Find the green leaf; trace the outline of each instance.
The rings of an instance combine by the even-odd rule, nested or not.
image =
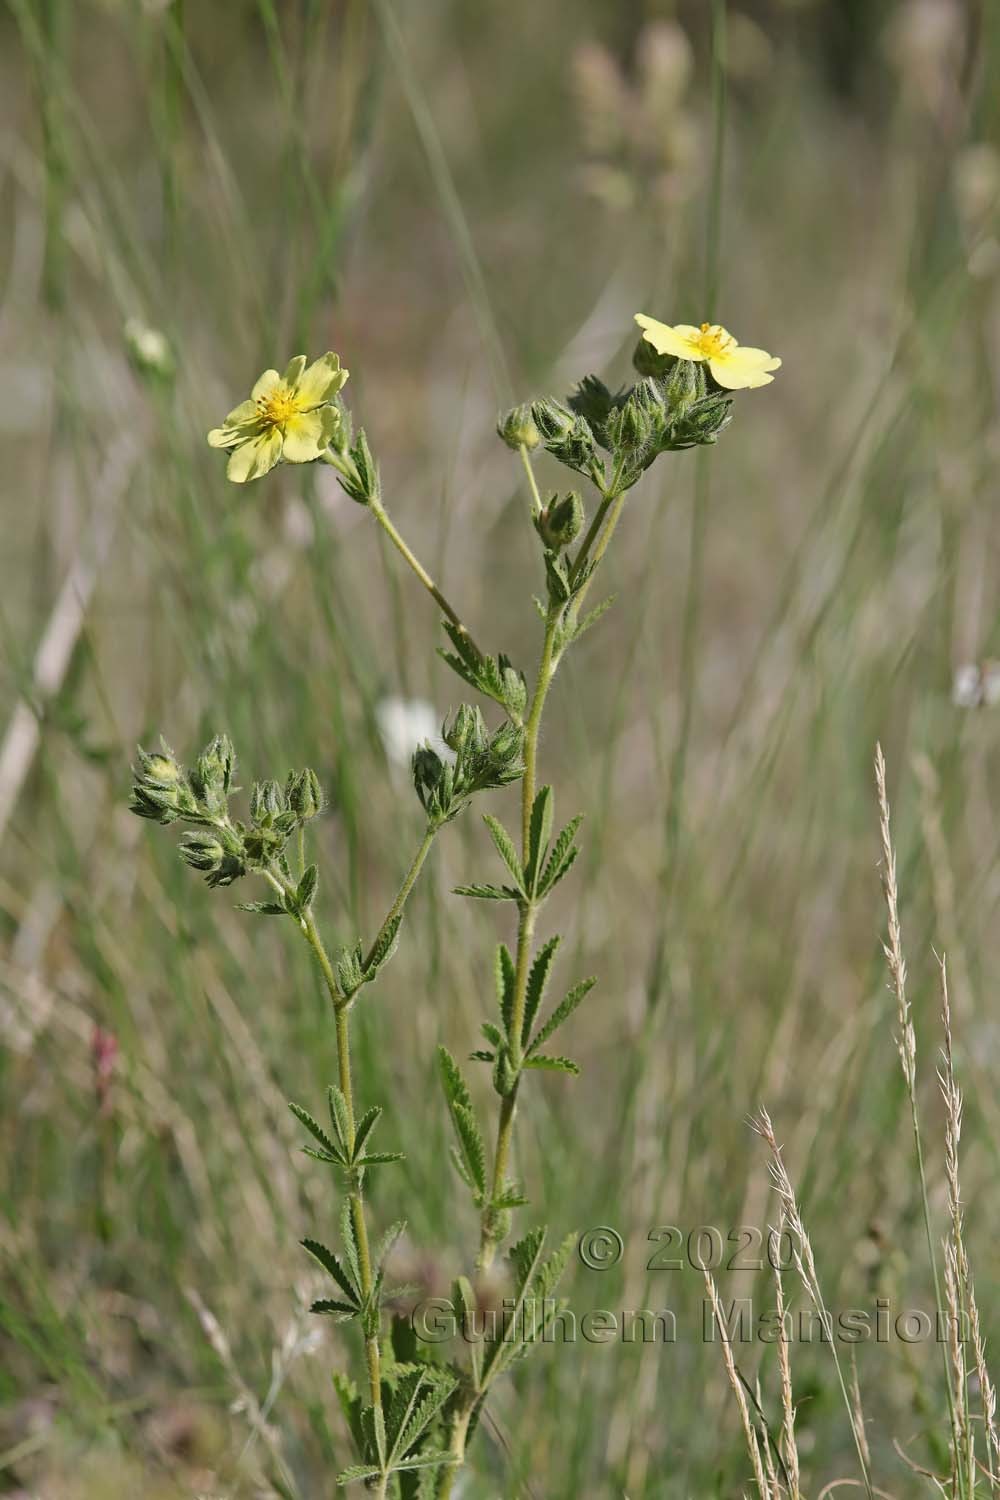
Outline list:
[[[579,1066],[570,1059],[563,1057],[549,1056],[541,1054],[535,1054],[525,1059],[523,1067],[528,1068],[558,1071],[578,1075],[580,1071]]]
[[[529,827],[528,857],[524,875],[524,879],[527,890],[533,894],[536,888],[539,872],[547,850],[552,827],[554,808],[554,799],[551,785],[546,785],[539,790],[533,802]]]
[[[408,1459],[408,1454],[456,1387],[457,1379],[451,1372],[422,1364],[414,1373],[403,1377],[397,1386],[387,1416],[387,1431],[390,1443],[389,1462],[393,1468],[417,1464],[423,1455]]]
[[[525,879],[513,841],[503,826],[495,817],[488,813],[483,815],[485,823],[490,833],[497,850],[511,875],[519,892],[524,895]]]
[[[353,1221],[349,1201],[345,1201],[342,1207],[341,1218],[341,1228],[345,1254],[359,1303],[362,1299],[361,1289],[361,1278],[359,1256]]]
[[[380,1106],[371,1106],[366,1112],[358,1124],[355,1132],[354,1145],[354,1152],[355,1158],[359,1155],[368,1137],[381,1114],[382,1110]]]
[[[319,876],[318,867],[314,864],[310,864],[305,870],[296,888],[295,897],[296,904],[300,911],[305,912],[311,906],[317,890]]]
[[[344,1093],[335,1085],[329,1085],[327,1089],[328,1105],[331,1121],[346,1160],[350,1157],[349,1143],[351,1138],[350,1115]]]
[[[509,1038],[513,1012],[516,981],[516,969],[512,956],[505,943],[500,943],[497,948],[495,962],[495,981],[498,1002],[504,1029]]]
[[[591,976],[573,987],[536,1034],[526,1049],[529,1057],[541,1046],[574,1011],[593,987],[597,980]]]
[[[471,1110],[457,1105],[452,1107],[452,1115],[466,1165],[477,1190],[480,1195],[484,1195],[486,1185],[485,1162],[485,1147],[476,1120]]]
[[[438,1047],[438,1057],[444,1090],[449,1106],[459,1105],[471,1111],[472,1101],[457,1064],[450,1052],[443,1045]]]
[[[382,1472],[379,1468],[364,1464],[350,1466],[341,1472],[337,1477],[336,1484],[342,1487],[352,1482],[379,1477]]]
[[[273,902],[268,902],[253,901],[242,903],[237,903],[234,909],[256,914],[277,915],[283,915],[288,914],[286,906]]]
[[[359,1310],[361,1302],[360,1275],[356,1276],[354,1284],[335,1253],[319,1242],[304,1238],[301,1242],[303,1248],[322,1266],[342,1290],[354,1309]]]
[[[331,1299],[316,1299],[310,1306],[310,1312],[316,1314],[329,1314],[336,1315],[341,1322],[358,1316],[359,1309],[352,1304]]]
[[[500,1047],[506,1039],[505,1033],[501,1028],[490,1022],[486,1021],[482,1023],[481,1028],[488,1041],[490,1041],[495,1048]]]
[[[528,976],[521,1040],[522,1046],[526,1044],[536,1015],[544,997],[554,957],[562,938],[557,935],[551,938],[539,951],[535,958]]]
[[[406,1226],[406,1220],[400,1219],[392,1223],[382,1235],[375,1252],[375,1265],[382,1269],[389,1254],[405,1230]]]
[[[289,1103],[289,1108],[293,1114],[321,1145],[324,1149],[334,1160],[343,1162],[344,1158],[338,1148],[326,1134],[316,1120],[302,1107],[294,1103]]]
[[[354,1159],[354,1165],[363,1167],[378,1164],[385,1164],[406,1159],[403,1152],[390,1152],[369,1153]]]
[[[578,854],[578,850],[572,842],[583,820],[582,815],[578,815],[561,831],[552,846],[550,855],[541,876],[538,888],[538,895],[546,895],[559,882],[572,866]]]
[[[403,915],[401,911],[380,931],[371,955],[363,970],[366,982],[370,982],[393,956],[396,950]]]
[[[479,899],[499,901],[520,901],[522,893],[508,887],[500,887],[484,884],[462,885],[453,889],[453,894]]]

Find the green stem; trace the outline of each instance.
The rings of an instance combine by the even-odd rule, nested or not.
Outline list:
[[[520,457],[525,470],[532,496],[533,511],[536,517],[543,507],[537,481],[527,447],[522,442],[519,446]]]
[[[550,608],[547,617],[543,647],[531,705],[525,728],[524,757],[525,769],[521,784],[522,852],[524,864],[528,859],[531,813],[535,795],[538,741],[545,702],[555,669],[554,656],[555,636],[562,613],[561,608]],[[511,1060],[515,1069],[519,1067],[522,1055],[522,1033],[538,906],[532,897],[526,897],[519,909],[514,995],[510,1030]],[[517,1082],[511,1092],[502,1098],[499,1115],[492,1178],[491,1203],[503,1193],[508,1168],[516,1110]],[[483,1211],[479,1260],[480,1268],[487,1269],[494,1259],[497,1243],[496,1225],[491,1204]]]
[[[350,1052],[349,1009],[340,993],[332,965],[311,911],[302,920],[302,930],[316,958],[334,1006],[339,1086],[345,1102],[349,1135],[348,1145],[353,1150],[355,1126],[355,1113]],[[349,1208],[357,1244],[361,1294],[367,1299],[372,1293],[373,1277],[369,1241],[361,1187],[355,1179],[349,1189]],[[381,1409],[381,1363],[378,1337],[374,1336],[365,1339],[365,1354],[369,1380],[370,1401],[374,1408]]]
[[[367,506],[394,546],[448,619],[465,637],[476,651],[482,655],[460,617],[398,530],[378,498],[369,501]],[[324,460],[340,474],[348,472],[340,458],[328,449],[322,454]]]
[[[395,898],[372,944],[364,961],[365,969],[370,964],[387,930],[400,915],[418,878],[440,825],[433,823],[429,823],[413,861]]]

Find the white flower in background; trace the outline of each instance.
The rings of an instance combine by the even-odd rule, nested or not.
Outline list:
[[[427,743],[445,760],[454,761],[454,753],[444,743],[441,737],[441,720],[433,705],[425,699],[390,696],[381,700],[376,707],[376,719],[387,757],[393,764],[408,767],[415,751],[421,745]]]
[[[981,663],[966,663],[957,668],[953,679],[952,700],[956,707],[973,708],[996,705],[1000,700],[1000,662],[987,660]]]

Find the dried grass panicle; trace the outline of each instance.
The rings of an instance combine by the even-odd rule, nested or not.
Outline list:
[[[800,1500],[800,1476],[799,1457],[795,1433],[795,1414],[788,1331],[786,1324],[786,1307],[780,1257],[772,1257],[779,1329],[777,1344],[782,1412],[780,1451],[788,1481],[790,1500]],[[783,1213],[774,1231],[779,1244],[785,1229],[786,1219]]]
[[[916,1070],[916,1040],[909,1001],[906,992],[906,966],[903,954],[898,908],[898,894],[895,853],[891,841],[889,804],[886,787],[886,765],[881,745],[877,743],[875,754],[875,774],[879,813],[880,838],[882,851],[881,872],[888,917],[887,941],[883,945],[889,968],[892,987],[896,996],[899,1033],[897,1037],[897,1046],[907,1085],[911,1093],[915,1090]]]
[[[765,1471],[758,1434],[751,1419],[746,1393],[737,1370],[716,1283],[710,1271],[704,1269],[704,1276],[706,1287],[720,1336],[726,1373],[738,1406],[746,1444],[759,1494],[763,1500],[779,1500],[779,1491],[772,1489]]]
[[[966,1414],[964,1439],[971,1444],[972,1438],[968,1420],[968,1379],[962,1343],[967,1328],[972,1343],[973,1363],[981,1400],[987,1448],[987,1465],[991,1493],[996,1493],[1000,1482],[1000,1443],[996,1423],[996,1390],[988,1369],[974,1280],[965,1244],[959,1164],[959,1150],[963,1119],[963,1097],[955,1077],[952,1018],[946,957],[942,955],[939,960],[943,1041],[938,1079],[946,1111],[945,1136],[945,1163],[952,1237],[946,1251],[950,1333],[949,1350],[955,1372],[956,1390],[960,1381],[962,1408]]]

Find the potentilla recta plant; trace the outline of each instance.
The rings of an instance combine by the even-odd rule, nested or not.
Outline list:
[[[338,1480],[364,1482],[377,1497],[448,1497],[495,1382],[542,1337],[559,1308],[553,1294],[575,1241],[572,1233],[551,1249],[544,1226],[527,1229],[505,1252],[512,1316],[451,1363],[385,1312],[398,1290],[387,1282],[387,1257],[404,1224],[370,1227],[365,1191],[369,1174],[403,1160],[377,1136],[381,1105],[357,1098],[351,1068],[351,1018],[359,1003],[392,1003],[389,965],[403,932],[405,906],[439,834],[481,794],[519,782],[520,813],[513,831],[489,811],[482,816],[495,854],[495,872],[456,889],[461,898],[496,904],[504,933],[491,963],[497,997],[478,1040],[458,1035],[438,1051],[444,1104],[454,1128],[456,1180],[468,1193],[478,1224],[478,1262],[453,1287],[459,1317],[477,1313],[477,1275],[491,1268],[527,1201],[511,1170],[518,1101],[532,1071],[579,1072],[554,1042],[596,981],[576,977],[555,1005],[547,999],[561,938],[538,931],[546,900],[575,864],[581,816],[557,823],[553,787],[539,783],[538,742],[551,685],[567,653],[608,607],[588,600],[632,489],[660,455],[714,443],[731,418],[732,392],[769,384],[780,361],[735,339],[718,325],[668,325],[638,314],[642,335],[634,356],[638,381],[614,394],[595,376],[586,376],[566,402],[549,397],[513,408],[498,423],[498,434],[525,464],[542,599],[525,602],[541,616],[539,666],[529,679],[505,653],[488,654],[390,519],[367,434],[355,430],[342,393],[349,374],[332,352],[309,364],[303,356],[259,376],[249,397],[208,434],[209,444],[229,452],[227,476],[243,485],[283,463],[326,463],[350,499],[368,510],[436,604],[449,642],[441,658],[488,707],[463,703],[441,728],[446,754],[426,743],[412,757],[413,782],[423,821],[415,855],[377,932],[332,952],[318,925],[320,874],[308,851],[310,826],[324,808],[324,794],[311,768],[252,784],[241,812],[235,806],[235,751],[227,735],[219,733],[188,768],[166,748],[138,753],[131,807],[140,817],[183,827],[178,853],[215,888],[254,878],[262,889],[239,907],[251,915],[280,917],[309,945],[329,996],[339,1066],[322,1111],[311,1101],[290,1105],[307,1136],[306,1151],[328,1170],[340,1209],[340,1243],[335,1249],[306,1237],[303,1246],[330,1278],[330,1293],[312,1311],[358,1327],[359,1379],[338,1371],[334,1383],[358,1456]],[[541,494],[532,457],[544,448],[595,492],[590,506],[577,489]],[[479,1117],[455,1051],[488,1068],[496,1101],[493,1121]]]

